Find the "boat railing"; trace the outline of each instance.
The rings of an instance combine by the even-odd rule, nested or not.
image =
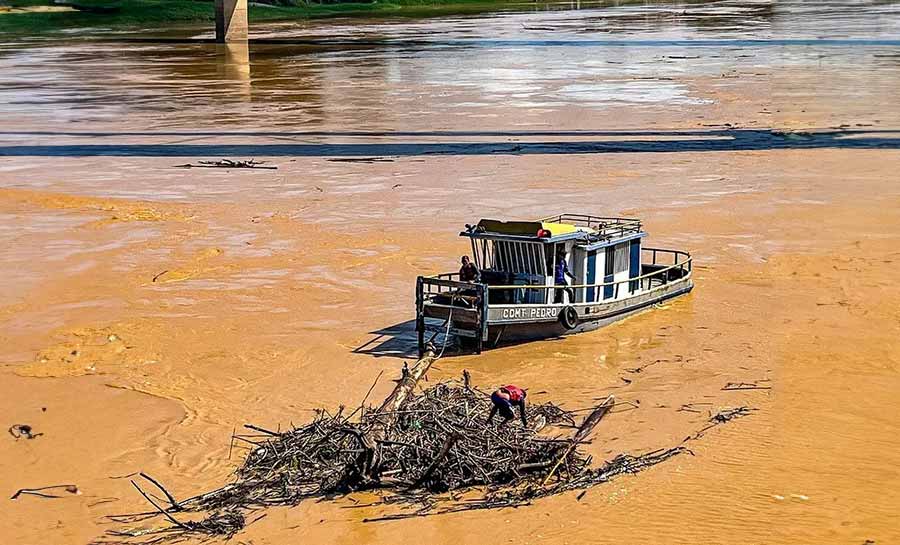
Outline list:
[[[425,294],[431,293],[436,294],[450,292],[462,289],[470,289],[478,285],[477,283],[460,280],[460,272],[451,272],[449,273],[442,273],[434,275],[421,277],[426,284]]]
[[[692,258],[688,252],[678,250],[655,248],[646,247],[641,250],[651,254],[651,264],[654,265],[662,264],[671,265],[677,265],[682,262],[688,261]]]
[[[552,290],[567,290],[574,295],[573,302],[600,302],[606,299],[617,299],[623,293],[632,294],[636,292],[652,289],[689,276],[692,270],[692,256],[687,252],[677,250],[647,247],[641,249],[650,255],[649,263],[642,260],[643,266],[652,270],[638,276],[616,281],[568,285],[539,284],[489,285],[459,280],[460,276],[458,272],[452,272],[420,277],[420,282],[417,288],[417,296],[422,302],[434,300],[438,296],[457,296],[462,295],[471,300],[470,309],[477,310],[487,298],[485,292],[523,290],[536,290],[545,292],[545,301],[551,301]],[[460,306],[452,303],[452,297],[448,306]]]
[[[425,344],[426,319],[425,306],[443,309],[446,313],[446,322],[449,329],[461,314],[470,318],[468,327],[463,328],[473,332],[476,342],[476,352],[480,353],[487,333],[487,309],[488,293],[486,284],[475,282],[462,281],[458,272],[418,277],[416,291],[416,328],[418,341],[419,357],[423,357]]]
[[[630,294],[640,291],[645,291],[666,285],[674,281],[686,278],[692,273],[692,258],[689,253],[683,251],[655,248],[643,248],[642,250],[652,254],[651,263],[643,263],[652,271],[638,276],[622,280],[589,284],[559,285],[487,285],[487,291],[532,290],[544,290],[546,301],[550,301],[552,290],[563,290],[568,291],[573,295],[571,303],[576,302],[584,303],[599,302],[608,299],[617,299],[624,291]]]
[[[452,273],[445,273],[429,276],[419,276],[417,290],[417,299],[423,302],[431,302],[442,299],[446,301],[445,306],[461,307],[475,309],[479,308],[485,298],[487,285],[480,283],[459,280],[460,275],[457,271]]]
[[[563,213],[540,219],[541,222],[560,223],[570,224],[580,227],[585,227],[596,230],[598,234],[604,237],[615,237],[638,232],[643,228],[640,219],[613,217],[594,216],[592,215]]]

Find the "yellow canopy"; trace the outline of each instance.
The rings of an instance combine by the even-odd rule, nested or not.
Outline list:
[[[596,231],[587,227],[581,227],[570,224],[562,223],[527,221],[505,221],[486,219],[482,219],[479,224],[486,232],[519,236],[537,236],[538,231],[542,229],[550,232],[552,236],[558,236],[581,232],[594,233]]]
[[[582,232],[593,233],[597,231],[586,227],[580,227],[570,224],[559,223],[541,222],[541,228],[550,231],[553,236],[570,234],[576,232]]]

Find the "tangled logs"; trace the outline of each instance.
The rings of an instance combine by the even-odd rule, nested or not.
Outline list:
[[[414,387],[434,359],[430,355],[405,372],[398,385],[379,408],[345,415],[342,407],[335,415],[321,409],[310,423],[282,432],[246,425],[254,434],[234,436],[235,440],[249,445],[250,450],[234,481],[216,490],[177,502],[157,481],[145,476],[170,499],[168,508],[158,505],[135,484],[157,511],[114,517],[117,522],[136,522],[163,515],[172,525],[163,528],[114,531],[112,537],[160,540],[192,533],[230,537],[247,523],[253,510],[280,505],[295,505],[309,498],[330,498],[361,490],[380,490],[379,502],[399,507],[402,513],[365,520],[374,521],[475,509],[488,509],[521,505],[541,497],[594,486],[623,473],[634,473],[688,450],[682,445],[637,456],[621,455],[597,468],[591,468],[591,458],[579,450],[593,428],[613,405],[612,395],[595,408],[571,437],[552,436],[517,424],[501,425],[484,422],[492,404],[487,394],[469,386],[468,381],[439,383],[415,395]],[[553,404],[531,404],[527,409],[530,422],[575,427],[575,415]],[[713,425],[747,413],[744,408],[710,420]]]

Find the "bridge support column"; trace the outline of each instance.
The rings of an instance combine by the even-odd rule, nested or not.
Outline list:
[[[248,39],[248,18],[247,14],[248,4],[248,0],[215,0],[216,41],[220,43],[237,42],[246,42]]]

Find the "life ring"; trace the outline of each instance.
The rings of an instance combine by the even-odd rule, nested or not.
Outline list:
[[[559,319],[564,328],[568,330],[574,329],[578,325],[579,319],[578,314],[575,308],[571,306],[567,306],[560,311]]]

